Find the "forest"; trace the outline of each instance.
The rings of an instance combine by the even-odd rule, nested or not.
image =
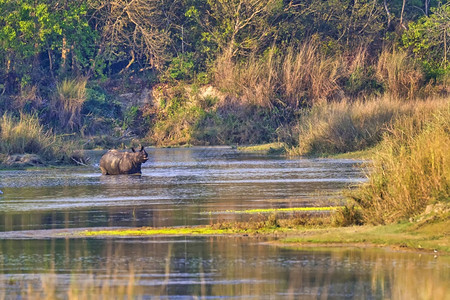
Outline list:
[[[278,143],[285,153],[319,155],[365,150],[379,143],[387,126],[399,116],[409,114],[419,105],[434,107],[448,99],[450,71],[448,62],[449,46],[450,5],[445,1],[424,0],[396,1],[378,0],[346,1],[221,0],[77,0],[73,1],[3,0],[0,4],[0,105],[1,122],[0,153],[34,153],[64,161],[74,148],[109,148],[121,145],[139,144],[162,146],[193,145],[238,145]],[[420,99],[428,104],[416,104]]]

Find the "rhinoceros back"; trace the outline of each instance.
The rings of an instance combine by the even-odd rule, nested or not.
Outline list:
[[[116,175],[121,174],[119,166],[121,160],[124,154],[116,150],[111,150],[102,156],[102,157],[100,161],[100,168],[103,175]]]

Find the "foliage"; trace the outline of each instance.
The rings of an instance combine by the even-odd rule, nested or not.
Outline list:
[[[294,115],[301,115],[303,110],[325,102],[380,96],[385,92],[394,97],[411,99],[433,93],[448,93],[448,24],[449,4],[445,1],[359,1],[337,0],[328,1],[234,0],[190,0],[182,1],[162,0],[62,0],[2,0],[0,4],[0,99],[4,111],[16,110],[37,114],[42,122],[58,131],[86,134],[111,133],[119,127],[130,129],[142,136],[147,132],[160,144],[175,140],[205,144],[254,143],[279,141],[291,144],[296,143]],[[118,95],[142,92],[143,88],[150,90],[163,83],[173,87],[184,84],[211,85],[222,93],[221,97],[204,97],[194,91],[165,97],[161,104],[148,102],[147,106],[122,111],[114,97]],[[130,107],[132,103],[122,103],[121,107]],[[423,7],[423,16],[417,8]],[[356,140],[361,140],[358,132]]]
[[[424,16],[415,22],[410,23],[408,28],[402,36],[402,42],[404,47],[411,50],[422,62],[427,68],[428,76],[435,79],[441,77],[450,72],[450,66],[449,62],[450,56],[450,31],[449,27],[450,21],[450,3],[431,9],[432,13],[430,16]]]

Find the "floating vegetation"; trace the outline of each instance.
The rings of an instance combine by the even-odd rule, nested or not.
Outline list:
[[[149,227],[135,228],[104,229],[102,230],[87,230],[75,233],[75,235],[80,236],[88,237],[109,236],[143,236],[166,235],[222,235],[226,234],[237,233],[236,230],[230,229],[216,229],[209,226],[197,226],[193,227],[175,227],[153,228]]]
[[[342,206],[327,206],[325,207],[302,207],[280,208],[262,208],[258,209],[238,210],[228,210],[224,211],[227,213],[240,214],[265,214],[269,213],[302,212],[312,212],[321,211],[319,212],[328,211],[333,211],[344,207]],[[208,212],[209,214],[214,212]],[[222,213],[224,212],[219,212]]]

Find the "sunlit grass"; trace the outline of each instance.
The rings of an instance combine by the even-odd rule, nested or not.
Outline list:
[[[450,198],[450,101],[437,108],[424,110],[424,106],[417,108],[412,114],[399,118],[386,133],[383,140],[373,158],[373,162],[368,182],[364,184],[357,190],[350,194],[362,208],[362,213],[367,223],[382,224],[390,223],[417,215],[424,211],[427,205],[441,202],[448,203]]]
[[[56,136],[49,131],[45,130],[43,126],[39,122],[38,118],[34,115],[20,114],[20,118],[14,118],[8,114],[4,114],[0,121],[0,152],[7,154],[16,154],[33,153],[45,156],[51,156],[52,148],[56,142]]]
[[[255,214],[264,213],[262,214],[271,213],[292,212],[305,212],[326,211],[331,211],[336,210],[343,207],[339,206],[328,206],[326,207],[302,207],[280,208],[262,208],[258,209],[238,210],[226,210],[225,212],[229,213],[240,214]]]
[[[418,112],[432,112],[445,106],[448,102],[448,98],[431,98],[426,100],[404,101],[388,96],[367,100],[321,103],[304,112],[300,118],[299,127],[298,145],[289,150],[289,154],[302,155],[326,155],[366,150],[379,144],[383,139],[384,134],[390,130],[398,119],[409,116]]]
[[[231,230],[227,229],[215,229],[209,226],[201,227],[202,226],[194,227],[178,227],[156,228],[143,227],[143,228],[118,229],[98,230],[88,230],[78,233],[78,235],[83,236],[89,237],[98,236],[144,236],[167,235],[220,235],[234,233],[236,233]]]
[[[341,245],[364,244],[368,246],[375,246],[390,247],[414,250],[436,250],[442,253],[450,253],[450,243],[448,236],[450,233],[450,216],[448,213],[432,219],[435,221],[430,221],[430,219],[415,223],[407,222],[382,226],[358,226],[331,228],[333,227],[310,229],[307,234],[292,236],[282,240],[281,243],[286,244],[299,244],[306,245],[310,244]]]

